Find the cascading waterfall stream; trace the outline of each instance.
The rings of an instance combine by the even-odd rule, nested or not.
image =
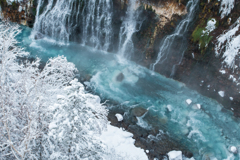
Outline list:
[[[47,5],[46,5],[44,0],[38,0],[38,4],[36,18],[34,26],[34,34],[35,38],[40,38],[39,35],[40,34],[46,35],[60,42],[66,43],[69,42],[70,32],[70,28],[67,26],[72,26],[69,23],[68,19],[69,19],[71,15],[70,14],[72,10],[74,0],[67,1],[61,0],[56,1],[55,5],[53,0],[49,0]]]
[[[121,56],[125,58],[130,59],[134,51],[134,45],[132,39],[132,35],[139,30],[140,26],[141,28],[142,21],[138,21],[139,12],[136,10],[135,6],[137,2],[137,0],[130,0],[128,5],[127,14],[124,20],[120,29],[119,38],[119,51],[118,51]]]
[[[72,40],[79,41],[83,44],[91,46],[101,50],[108,51],[111,43],[112,35],[112,25],[111,27],[112,19],[112,1],[108,0],[49,0],[47,3],[43,0],[38,0],[38,4],[36,18],[33,35],[35,38],[39,38],[39,34],[42,34],[52,38],[57,41],[63,43],[67,43]]]
[[[47,36],[63,44],[69,43],[69,41],[77,41],[85,45],[91,46],[97,49],[108,51],[112,49],[111,47],[113,38],[112,20],[113,16],[113,5],[111,0],[67,0],[50,0],[46,2],[46,0],[38,0],[38,4],[35,24],[34,25],[34,31],[32,36],[36,39],[45,36]],[[134,45],[132,39],[133,34],[137,32],[141,27],[143,21],[138,20],[140,13],[135,7],[136,7],[137,0],[130,0],[127,10],[126,15],[120,28],[119,37],[118,53],[123,57],[130,59],[134,51]]]
[[[155,66],[158,64],[162,64],[171,56],[177,57],[177,62],[172,67],[172,71],[171,76],[173,76],[175,71],[175,67],[181,63],[184,53],[186,49],[185,44],[187,40],[185,40],[185,37],[184,37],[188,30],[191,22],[193,21],[195,14],[198,2],[198,0],[190,0],[187,4],[188,12],[187,16],[179,23],[175,30],[173,34],[167,36],[162,40],[160,50],[157,57],[156,61],[151,65],[151,69],[154,70],[155,70]],[[171,52],[171,49],[173,49],[176,42],[179,46],[180,44],[179,48],[176,48],[176,50]]]
[[[81,14],[81,18],[83,31],[82,40],[83,38],[83,44],[88,44],[89,42],[91,46],[94,46],[99,49],[107,51],[108,50],[111,43],[112,35],[112,29],[111,25],[112,21],[112,1],[110,0],[99,0],[98,2],[95,0],[85,0],[84,6],[83,10]]]

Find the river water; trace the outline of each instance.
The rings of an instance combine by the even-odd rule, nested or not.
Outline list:
[[[70,43],[67,45],[59,45],[53,40],[45,38],[36,40],[31,39],[31,29],[22,26],[23,31],[18,37],[21,46],[31,53],[31,56],[40,58],[45,62],[51,57],[55,57],[59,55],[64,55],[71,62],[75,64],[79,71],[80,75],[90,76],[90,81],[85,83],[92,91],[103,99],[108,99],[118,103],[123,104],[129,108],[140,106],[148,110],[148,112],[138,119],[138,125],[146,129],[152,130],[156,126],[161,129],[160,134],[167,134],[171,137],[178,140],[178,142],[185,146],[193,153],[196,160],[201,159],[213,159],[224,160],[222,159],[238,160],[240,156],[239,152],[235,155],[228,150],[232,146],[240,147],[240,121],[234,117],[232,113],[224,109],[223,106],[214,100],[203,96],[196,92],[187,88],[184,84],[165,77],[148,69],[138,65],[133,62],[127,60],[116,54],[101,51],[75,43]],[[116,77],[120,74],[124,75],[122,81],[117,81]],[[190,99],[193,103],[189,104],[185,100]]]

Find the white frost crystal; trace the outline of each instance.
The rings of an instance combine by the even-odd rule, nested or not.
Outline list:
[[[122,115],[117,113],[118,114],[115,114],[116,117],[118,121],[122,121],[123,120],[123,116]]]

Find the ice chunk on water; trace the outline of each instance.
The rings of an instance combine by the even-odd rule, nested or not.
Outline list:
[[[117,113],[118,114],[115,114],[116,117],[118,121],[122,121],[123,120],[123,116],[122,115]]]
[[[201,105],[199,104],[197,104],[198,109],[201,109]]]
[[[226,92],[223,91],[219,91],[218,94],[222,97],[224,97],[224,93]]]
[[[192,102],[192,100],[191,99],[187,99],[186,102],[189,106]]]
[[[237,148],[235,146],[231,146],[230,149],[231,152],[236,154],[237,152]]]
[[[167,105],[167,109],[169,110],[170,113],[172,110],[172,106],[171,105]]]
[[[171,151],[167,154],[169,158],[169,160],[182,160],[182,151],[178,151],[172,150],[174,151]]]
[[[201,109],[201,105],[199,104],[195,104],[191,107],[194,109]]]

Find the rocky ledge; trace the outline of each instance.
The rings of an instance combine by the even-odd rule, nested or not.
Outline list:
[[[176,139],[176,137],[171,137],[167,134],[164,133],[164,131],[157,127],[155,127],[151,129],[145,129],[137,125],[138,120],[136,119],[143,115],[147,113],[147,110],[139,106],[129,110],[126,112],[127,108],[125,109],[124,110],[124,106],[119,106],[119,104],[109,103],[108,102],[107,106],[112,108],[109,111],[108,119],[111,123],[111,125],[127,130],[129,132],[133,133],[133,137],[135,140],[135,146],[139,147],[145,150],[145,152],[150,160],[154,160],[154,158],[163,159],[167,157],[167,153],[168,153],[173,150],[181,150],[184,156],[189,158],[193,157],[193,155],[185,146],[180,143],[181,139]],[[124,115],[124,119],[122,120],[118,120],[116,116],[116,114]],[[162,120],[160,123],[164,123]],[[114,106],[113,108],[110,106]]]
[[[17,23],[31,27],[33,27],[34,21],[35,21],[36,9],[36,1],[30,0],[23,0],[19,2],[17,1],[10,2],[7,0],[0,0],[0,19],[4,19],[9,20],[12,22],[17,22]]]

